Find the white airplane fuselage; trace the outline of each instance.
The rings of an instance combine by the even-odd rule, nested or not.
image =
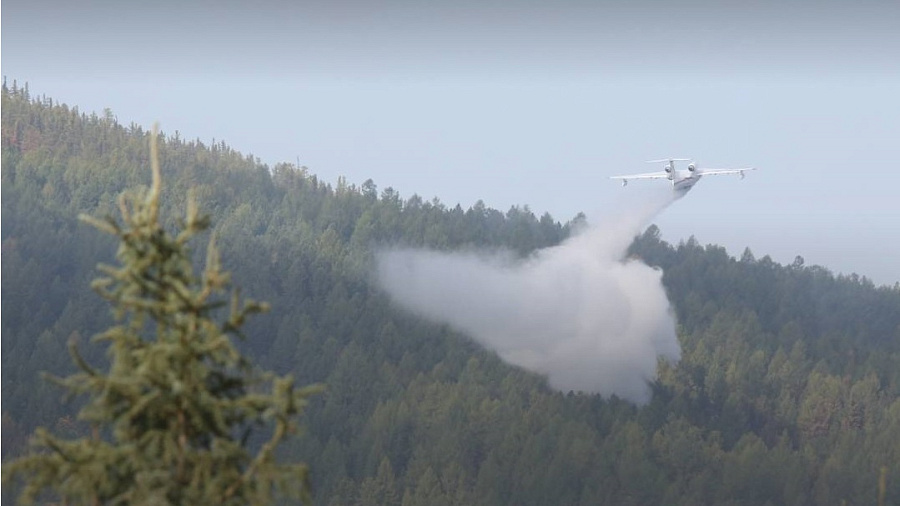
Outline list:
[[[696,183],[700,180],[702,176],[698,174],[694,174],[687,171],[675,171],[672,178],[673,191],[676,193],[677,197],[682,197],[693,188]]]

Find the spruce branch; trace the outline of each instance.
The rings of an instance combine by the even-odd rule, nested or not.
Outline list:
[[[210,227],[209,217],[201,215],[192,196],[178,232],[170,235],[160,223],[161,171],[154,127],[150,144],[152,184],[144,193],[125,193],[118,199],[120,219],[81,216],[81,220],[118,239],[117,263],[97,265],[101,276],[90,285],[111,307],[117,323],[92,339],[107,344],[110,364],[107,372],[91,366],[70,342],[71,355],[81,372],[54,380],[74,395],[85,394],[89,397],[78,418],[93,423],[93,437],[67,441],[39,428],[32,439],[33,453],[3,465],[3,482],[18,479],[23,483],[19,498],[26,505],[48,496],[68,504],[263,504],[271,501],[273,489],[308,499],[308,473],[305,465],[277,463],[274,450],[291,434],[297,433],[297,418],[316,388],[295,388],[292,377],[257,371],[232,343],[232,336],[244,338],[241,329],[249,316],[268,311],[268,304],[241,298],[240,291],[230,286],[230,275],[223,271],[214,233],[209,239],[205,265],[199,276],[195,274],[187,244]],[[247,442],[252,426],[271,425],[271,433],[255,452]],[[216,317],[227,304],[228,308],[221,321]],[[296,476],[300,481],[288,482],[287,476]]]

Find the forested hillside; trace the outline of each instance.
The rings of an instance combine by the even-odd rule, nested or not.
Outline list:
[[[900,501],[900,285],[879,288],[859,276],[838,276],[798,259],[787,267],[745,251],[741,258],[730,257],[723,248],[691,241],[667,245],[653,226],[635,240],[630,253],[664,269],[663,280],[678,319],[682,358],[678,364],[662,363],[649,405],[637,407],[620,399],[551,390],[543,378],[506,365],[465,336],[396,309],[371,281],[372,251],[378,245],[397,244],[445,249],[506,247],[522,255],[564,240],[582,217],[564,225],[548,215],[537,217],[525,206],[502,212],[477,204],[469,210],[377,187],[373,182],[326,184],[304,168],[282,163],[271,168],[222,144],[183,139],[177,133],[161,136],[160,153],[164,181],[163,216],[181,216],[189,190],[212,219],[224,263],[246,295],[272,303],[272,312],[248,324],[244,350],[265,368],[294,373],[300,384],[322,382],[328,387],[307,408],[306,432],[286,449],[310,465],[316,504],[470,505],[663,504],[878,504],[880,492],[888,505]],[[73,369],[66,347],[68,339],[78,339],[90,363],[104,364],[104,351],[87,343],[112,320],[107,308],[88,288],[98,262],[112,259],[114,242],[77,221],[77,214],[112,215],[119,192],[150,183],[148,134],[136,125],[120,125],[111,113],[89,114],[4,83],[2,94],[2,370],[4,458],[21,451],[32,428],[42,424],[61,434],[90,434],[60,389],[40,379],[40,370],[64,375]]]

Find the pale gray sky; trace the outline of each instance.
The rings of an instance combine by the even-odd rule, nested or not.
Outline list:
[[[87,111],[111,108],[123,124],[160,122],[163,130],[206,141],[215,138],[271,164],[298,159],[327,182],[343,175],[356,184],[372,177],[381,189],[390,185],[407,197],[414,193],[467,207],[479,199],[504,211],[516,203],[565,221],[578,212],[602,212],[643,189],[637,181],[623,189],[607,176],[658,169],[642,160],[671,156],[694,158],[702,167],[759,166],[746,178],[707,178],[655,221],[672,243],[693,234],[703,243],[718,243],[737,256],[748,245],[758,257],[768,254],[784,264],[798,255],[841,273],[856,272],[888,285],[900,281],[900,68],[900,3],[887,1],[695,2],[500,2],[155,2],[6,0],[2,6],[2,73],[34,90]]]

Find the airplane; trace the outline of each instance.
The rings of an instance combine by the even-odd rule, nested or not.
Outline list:
[[[667,158],[669,159],[651,160],[646,163],[664,163],[664,171],[631,175],[614,176],[610,178],[622,180],[622,183],[625,187],[630,179],[667,179],[672,182],[674,192],[680,197],[684,196],[703,176],[712,175],[739,174],[743,180],[745,171],[756,170],[754,167],[735,169],[709,169],[697,168],[695,164],[691,159],[681,158]],[[686,170],[677,170],[674,162],[689,162]]]

